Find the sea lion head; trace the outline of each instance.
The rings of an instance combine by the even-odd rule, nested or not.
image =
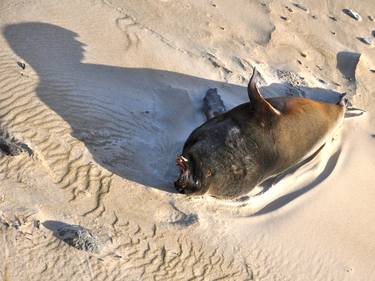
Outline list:
[[[202,190],[202,184],[200,175],[198,171],[199,171],[198,163],[191,157],[182,155],[176,158],[176,164],[180,169],[180,175],[178,179],[174,182],[175,187],[179,193],[186,194],[203,194],[205,191]]]

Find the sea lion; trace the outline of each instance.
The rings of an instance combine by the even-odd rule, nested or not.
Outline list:
[[[186,194],[202,194],[207,192],[214,197],[226,199],[236,198],[249,192],[258,184],[269,178],[281,173],[305,159],[320,148],[324,143],[326,138],[337,126],[343,120],[346,100],[342,97],[336,104],[332,104],[299,97],[279,97],[266,99],[261,96],[256,84],[257,70],[255,69],[248,85],[248,94],[250,102],[242,104],[229,111],[210,119],[191,133],[184,145],[182,155],[177,157],[176,164],[182,169],[175,186],[178,192]]]

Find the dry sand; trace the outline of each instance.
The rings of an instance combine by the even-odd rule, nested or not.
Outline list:
[[[374,41],[375,2],[371,0],[356,1],[312,0],[303,3],[308,10],[289,1],[162,0],[46,1],[2,0],[0,4],[0,121],[3,137],[25,143],[33,152],[32,156],[26,151],[16,156],[0,155],[0,279],[5,281],[22,280],[343,280],[375,280],[375,182],[373,174],[375,170],[375,49],[357,38],[370,37]],[[190,131],[203,122],[202,99],[208,88],[216,87],[228,109],[246,101],[246,84],[255,64],[263,77],[262,90],[265,96],[298,95],[334,103],[339,93],[347,92],[352,106],[367,111],[350,110],[340,128],[328,141],[324,149],[309,162],[258,188],[258,195],[235,201],[220,201],[208,196],[192,197],[176,194],[171,184],[178,174],[174,161]],[[62,241],[58,231],[69,225],[81,225],[97,237],[97,252],[79,250]],[[343,12],[346,7],[359,13],[363,20],[357,21]]]

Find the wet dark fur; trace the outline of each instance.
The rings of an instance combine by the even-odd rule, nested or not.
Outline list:
[[[301,98],[286,97],[263,99],[257,89],[255,83],[249,84],[249,95],[251,102],[240,105],[229,111],[211,119],[193,131],[184,145],[182,155],[185,160],[180,163],[182,172],[175,185],[179,192],[187,194],[202,194],[208,191],[211,195],[221,198],[233,198],[247,193],[257,185],[266,179],[282,172],[299,162],[319,141],[318,137],[332,129],[343,110],[341,105],[321,103]]]

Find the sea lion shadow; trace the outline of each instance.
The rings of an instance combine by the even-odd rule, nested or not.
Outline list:
[[[334,154],[330,156],[327,162],[324,167],[323,171],[311,182],[301,187],[297,190],[293,191],[282,196],[277,198],[269,203],[251,216],[257,216],[264,215],[271,212],[275,211],[285,206],[294,200],[316,187],[330,176],[337,164],[341,153],[341,148],[334,153]],[[305,160],[290,169],[282,174],[272,179],[270,179],[261,184],[262,186],[264,185],[267,190],[282,180],[286,176],[293,173],[302,166],[306,165],[314,159],[319,153],[323,147],[322,146],[319,150]],[[274,187],[277,188],[277,186]]]
[[[175,164],[175,158],[182,150],[182,146],[191,131],[205,121],[202,109],[202,100],[208,88],[217,88],[227,109],[247,101],[246,87],[192,76],[164,70],[93,64],[84,62],[86,45],[79,41],[77,33],[55,25],[37,22],[28,23],[10,24],[3,29],[3,34],[10,47],[25,64],[25,71],[35,72],[38,79],[36,93],[40,100],[64,120],[71,128],[71,136],[83,143],[99,165],[123,178],[167,192],[174,193],[173,181],[178,177],[178,170]],[[261,89],[266,97],[288,95],[284,84],[272,84]],[[341,94],[322,89],[305,89],[310,93],[326,93],[326,98],[333,93],[338,99]]]

